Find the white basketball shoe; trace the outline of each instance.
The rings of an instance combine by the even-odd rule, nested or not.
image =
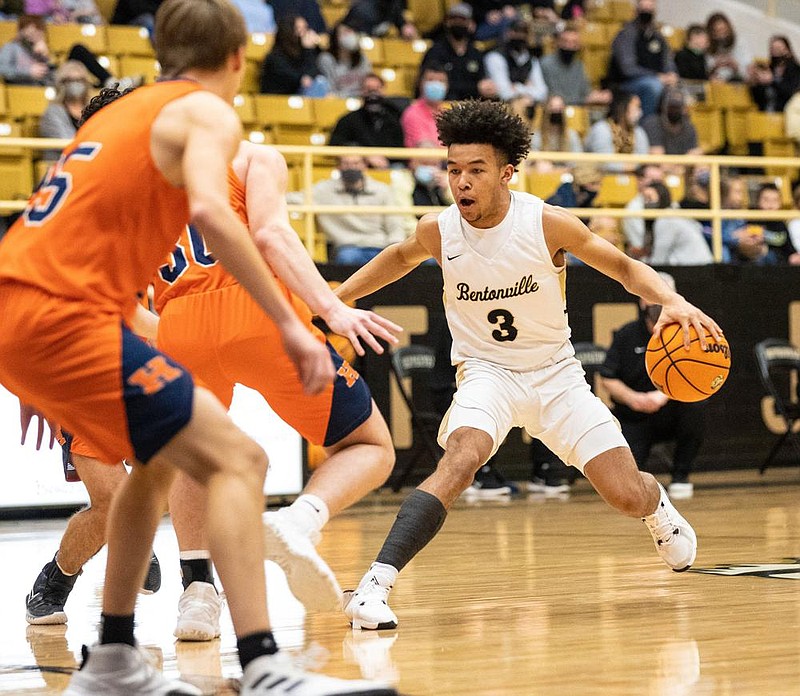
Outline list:
[[[658,483],[660,491],[660,499],[655,512],[646,517],[642,518],[652,535],[657,552],[668,566],[676,572],[682,572],[689,569],[695,560],[697,548],[696,534],[690,524],[680,515],[672,504],[662,485]]]
[[[263,513],[264,540],[265,544],[265,558],[278,564],[286,574],[289,587],[295,596],[307,609],[323,611],[329,611],[338,607],[342,590],[332,571],[316,550],[315,545],[319,540],[319,534],[315,540],[300,529],[280,511]]]
[[[399,620],[389,607],[387,601],[391,586],[387,587],[381,585],[375,577],[370,577],[362,582],[356,590],[345,591],[342,595],[342,608],[354,629],[379,630],[390,630],[396,628]]]
[[[73,674],[63,696],[202,696],[203,692],[198,688],[180,681],[168,681],[153,665],[144,651],[126,644],[105,644],[83,649],[83,663],[79,671]]]
[[[181,595],[178,604],[178,619],[174,634],[179,640],[192,641],[210,641],[220,636],[220,618],[223,602],[214,585],[210,583],[196,581],[191,583]]]
[[[347,680],[330,677],[321,674],[302,671],[293,665],[289,656],[280,652],[273,655],[262,656],[254,660],[247,666],[241,681],[240,696],[397,696],[397,690],[386,684],[361,680]]]

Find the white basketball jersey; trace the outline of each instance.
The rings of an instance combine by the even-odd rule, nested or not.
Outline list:
[[[438,223],[441,236],[445,310],[453,341],[451,357],[454,365],[470,358],[478,358],[511,370],[524,371],[535,369],[572,354],[565,298],[565,266],[557,267],[553,264],[545,240],[542,227],[543,201],[533,195],[512,191],[509,212],[511,227],[506,243],[490,258],[483,257],[471,247],[465,237],[463,220],[456,205],[452,205],[438,216]],[[498,228],[484,230],[488,236]],[[507,218],[501,225],[509,224]]]

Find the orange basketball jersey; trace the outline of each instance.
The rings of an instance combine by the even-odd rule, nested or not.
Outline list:
[[[154,271],[173,247],[190,215],[186,190],[169,185],[153,161],[150,148],[152,123],[165,105],[200,88],[195,82],[171,81],[143,87],[101,109],[78,132],[74,141],[67,147],[0,246],[0,280],[14,280],[37,287],[54,296],[85,301],[127,315],[134,310],[138,292],[148,285]],[[137,202],[126,207],[126,201]]]

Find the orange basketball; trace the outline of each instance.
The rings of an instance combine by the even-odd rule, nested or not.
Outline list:
[[[727,378],[730,368],[731,358],[729,344],[723,339],[718,342],[708,333],[706,334],[707,348],[703,350],[694,327],[690,327],[691,344],[689,350],[685,349],[683,343],[683,332],[679,323],[673,323],[665,326],[659,336],[653,335],[648,344],[645,356],[647,372],[654,385],[661,391],[674,400],[685,402],[694,402],[704,400],[719,390]]]

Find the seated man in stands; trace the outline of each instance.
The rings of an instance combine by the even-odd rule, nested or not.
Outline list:
[[[645,365],[645,350],[662,307],[648,304],[640,299],[640,317],[616,331],[601,370],[602,382],[614,403],[613,412],[617,418],[639,468],[645,470],[652,445],[662,442],[675,442],[675,447],[672,462],[672,482],[667,489],[672,499],[688,498],[693,495],[693,484],[688,481],[705,436],[705,402],[685,403],[672,400],[654,387],[647,373]],[[674,289],[674,279],[666,273],[661,273],[662,278]]]
[[[540,61],[542,73],[550,95],[560,95],[568,105],[608,104],[611,100],[611,90],[598,90],[592,89],[587,76],[584,64],[578,56],[581,47],[580,34],[574,25],[568,24],[559,34],[556,41],[556,51],[542,57]]]
[[[402,217],[395,214],[317,214],[318,226],[334,249],[333,262],[342,265],[362,266],[388,245],[402,240],[406,236]],[[318,205],[344,205],[387,206],[396,204],[391,187],[373,179],[365,173],[366,163],[363,157],[356,155],[346,155],[339,158],[338,175],[317,183],[312,190],[312,201]]]

